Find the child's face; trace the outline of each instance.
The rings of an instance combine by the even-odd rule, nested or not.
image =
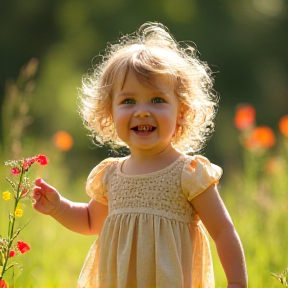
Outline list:
[[[134,72],[129,72],[126,78],[122,88],[115,92],[113,96],[112,107],[112,114],[118,136],[124,142],[129,146],[131,153],[138,152],[149,152],[157,154],[172,146],[171,145],[171,140],[175,132],[177,125],[181,125],[180,109],[180,105],[177,97],[174,92],[174,87],[163,76],[154,76],[153,85],[142,84],[138,79]]]

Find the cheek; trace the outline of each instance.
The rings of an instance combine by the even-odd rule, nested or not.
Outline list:
[[[172,135],[174,134],[177,127],[178,125],[179,127],[177,115],[174,111],[168,111],[164,114],[158,116],[160,117],[158,118],[161,123],[161,127],[162,131],[166,131],[165,133],[171,134]]]
[[[130,114],[126,111],[122,109],[117,109],[117,108],[112,111],[112,114],[113,120],[116,130],[116,131],[118,135],[122,133],[129,125],[130,118],[129,116]]]
[[[121,122],[126,121],[129,117],[129,113],[123,109],[121,109],[117,108],[113,110],[112,116],[115,123],[121,121]]]

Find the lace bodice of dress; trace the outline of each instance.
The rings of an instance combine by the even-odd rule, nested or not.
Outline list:
[[[109,214],[128,213],[140,213],[153,214],[184,222],[190,222],[193,210],[191,205],[185,196],[182,192],[181,183],[181,175],[185,161],[185,157],[181,156],[169,166],[159,171],[147,174],[139,175],[126,175],[121,172],[121,168],[123,161],[113,164],[115,165],[113,173],[111,173],[107,180],[107,185],[109,209]]]

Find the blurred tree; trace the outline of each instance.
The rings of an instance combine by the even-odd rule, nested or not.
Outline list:
[[[67,130],[74,139],[74,147],[66,153],[72,167],[88,166],[87,171],[95,164],[95,159],[106,157],[99,149],[92,150],[87,148],[89,141],[86,136],[76,109],[77,89],[81,84],[81,77],[92,66],[91,59],[105,49],[106,42],[115,42],[120,32],[124,34],[134,32],[144,21],[158,21],[166,24],[177,40],[189,40],[195,42],[200,52],[200,59],[208,62],[215,73],[216,79],[215,88],[221,95],[220,109],[217,121],[216,133],[208,147],[206,154],[210,155],[220,164],[230,166],[236,162],[238,149],[237,134],[232,122],[235,107],[238,102],[250,102],[259,112],[258,123],[275,127],[280,117],[287,113],[288,101],[288,55],[286,51],[287,43],[288,5],[286,0],[241,0],[237,1],[163,0],[155,1],[111,0],[105,1],[79,0],[45,1],[30,0],[24,1],[16,0],[12,1],[2,0],[0,4],[0,106],[3,102],[5,79],[16,78],[20,67],[35,56],[39,61],[39,72],[36,80],[36,88],[31,110],[34,120],[28,132],[43,140],[47,146],[53,146],[53,135],[60,130]],[[227,144],[227,136],[231,140]],[[1,135],[0,143],[4,140]]]

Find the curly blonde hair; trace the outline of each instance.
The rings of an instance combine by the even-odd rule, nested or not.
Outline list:
[[[79,90],[80,104],[80,113],[86,127],[91,133],[98,144],[107,144],[113,147],[128,146],[119,139],[115,130],[111,112],[112,96],[115,89],[115,79],[120,77],[120,82],[125,80],[127,71],[134,71],[137,77],[149,84],[149,75],[163,75],[169,79],[180,102],[185,108],[182,112],[185,123],[176,129],[172,142],[175,148],[184,153],[192,153],[201,152],[214,131],[214,119],[217,112],[219,99],[213,88],[212,72],[206,63],[199,60],[197,56],[197,49],[183,42],[177,42],[171,35],[166,27],[159,23],[147,22],[141,26],[137,32],[121,36],[118,43],[108,45],[100,62],[83,77],[82,86]]]

